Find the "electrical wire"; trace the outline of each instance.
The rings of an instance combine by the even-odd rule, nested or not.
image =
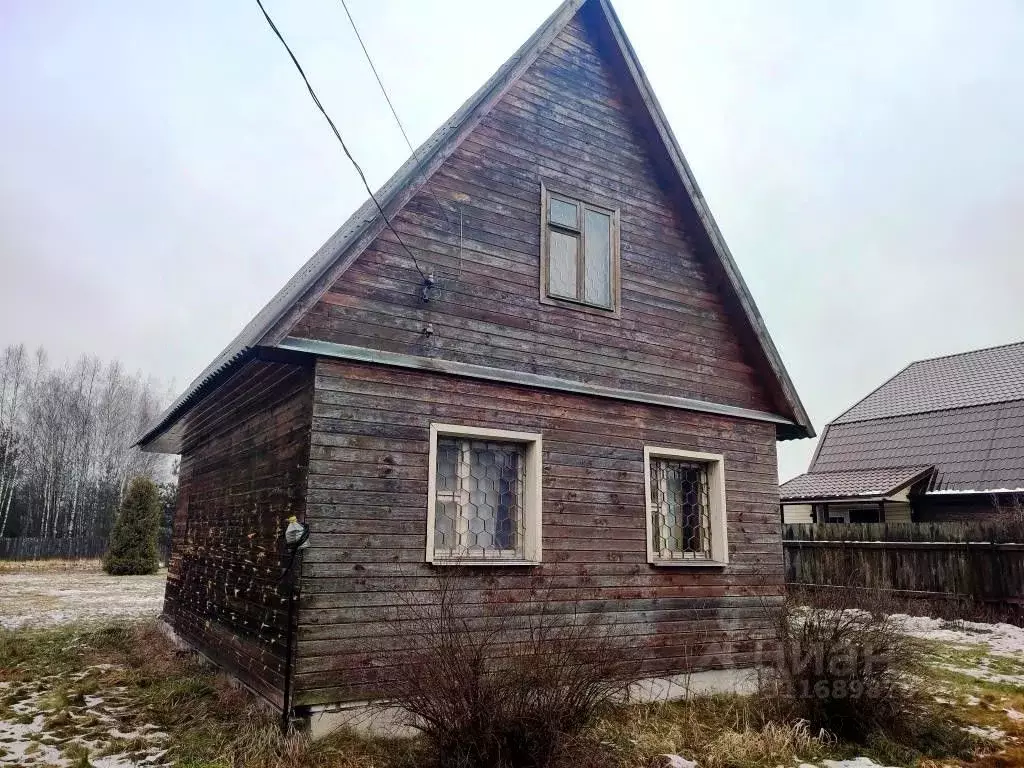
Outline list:
[[[346,0],[340,0],[342,6],[374,76],[413,158],[419,163],[421,162],[382,80],[347,5]],[[453,225],[452,219],[448,215],[447,210],[433,190],[429,191],[449,226]]]
[[[363,171],[350,152],[334,122],[325,109],[315,92],[301,65],[290,47],[266,10],[261,0],[255,0],[272,31],[284,47],[303,80],[314,103],[328,123],[332,131],[339,142],[346,156],[355,168],[363,184],[385,223],[412,261],[424,282],[428,279],[427,275],[421,268],[414,254],[406,245],[399,234],[391,223],[368,183]]]

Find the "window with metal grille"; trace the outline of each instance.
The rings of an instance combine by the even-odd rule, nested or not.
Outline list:
[[[727,555],[723,472],[724,460],[720,455],[699,453],[675,449],[646,447],[645,452],[645,483],[647,491],[647,524],[649,561],[656,564],[722,564],[727,562]]]
[[[428,561],[479,564],[494,562],[539,562],[540,468],[540,435],[448,425],[431,425],[430,506],[428,510]]]
[[[541,300],[550,303],[566,302],[617,312],[619,272],[618,210],[589,203],[575,197],[550,190],[542,185],[542,240],[541,249],[542,281]]]

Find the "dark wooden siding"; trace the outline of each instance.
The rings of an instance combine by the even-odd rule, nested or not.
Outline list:
[[[991,494],[976,494],[959,496],[917,496],[912,499],[913,516],[914,522],[995,522],[1014,519],[1016,506],[1011,498],[1004,498],[998,507]]]
[[[525,599],[538,582],[562,595],[581,597],[583,610],[600,612],[630,628],[650,674],[681,672],[689,663],[693,668],[752,664],[765,629],[764,596],[780,594],[782,569],[774,427],[769,424],[649,406],[354,363],[320,360],[317,364],[307,506],[312,546],[305,556],[297,658],[296,704],[313,704],[364,698],[381,692],[398,656],[374,650],[376,638],[395,635],[386,624],[414,591],[430,588],[432,568],[424,563],[430,422],[543,432],[543,565],[529,568],[487,567],[474,572],[463,587],[479,602],[479,614]],[[643,444],[724,453],[731,565],[723,569],[654,568],[646,562]]]
[[[689,397],[769,411],[778,411],[746,356],[714,278],[695,254],[674,199],[660,180],[635,109],[612,73],[615,65],[602,58],[596,36],[578,16],[513,86],[410,203],[394,217],[394,226],[425,268],[436,269],[441,287],[429,305],[420,300],[420,275],[390,232],[381,235],[293,328],[291,335],[402,353],[429,356],[584,381],[611,387]],[[540,182],[621,209],[621,318],[539,303]],[[446,202],[452,222],[446,222],[432,194]],[[461,257],[459,206],[463,212]]]
[[[281,583],[282,528],[291,513],[303,518],[306,468],[308,457],[312,398],[312,373],[310,367],[252,360],[189,414],[180,469],[180,489],[164,609],[165,617],[180,635],[276,705],[282,698],[287,601]]]

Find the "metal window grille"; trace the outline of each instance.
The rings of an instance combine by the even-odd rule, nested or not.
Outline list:
[[[709,491],[708,464],[699,462],[652,458],[650,462],[650,476],[653,548],[660,558],[668,560],[712,559],[711,507]]]
[[[437,443],[434,550],[445,557],[475,559],[524,559],[524,499],[526,463],[526,447],[519,443],[440,437]]]

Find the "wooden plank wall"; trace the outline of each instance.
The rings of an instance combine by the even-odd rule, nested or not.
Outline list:
[[[578,16],[514,85],[392,223],[425,269],[435,270],[441,282],[435,299],[426,305],[420,299],[420,276],[391,233],[381,234],[290,332],[294,336],[530,372],[613,387],[689,397],[776,412],[776,408],[748,359],[716,284],[688,241],[676,202],[661,184],[643,131],[587,23]],[[540,181],[554,188],[577,190],[584,196],[621,209],[622,319],[539,303]],[[433,196],[445,202],[448,222]]]
[[[771,424],[390,368],[322,359],[317,362],[307,508],[312,547],[305,556],[297,658],[296,704],[313,704],[362,699],[384,693],[389,675],[400,674],[395,636],[409,599],[429,598],[432,568],[424,563],[428,467],[428,432],[431,421],[541,432],[544,440],[543,565],[532,568],[486,567],[464,582],[467,605],[480,616],[530,598],[530,590],[539,585],[566,599],[582,598],[581,607],[627,626],[650,674],[681,672],[684,667],[743,665],[756,661],[759,644],[767,635],[765,604],[781,593],[782,569],[774,428]],[[646,563],[643,444],[724,453],[731,563],[724,569],[655,568]],[[383,652],[380,639],[390,638],[393,652]]]
[[[914,499],[913,503],[915,520],[922,522],[964,522],[981,521],[994,523],[1003,520],[1019,520],[1024,509],[1024,500],[1015,495],[995,496],[987,494],[944,495],[921,496]]]
[[[277,706],[282,699],[287,599],[281,579],[284,521],[290,513],[303,517],[312,399],[312,372],[310,367],[252,360],[189,414],[180,469],[179,504],[175,517],[164,616],[179,634]]]

